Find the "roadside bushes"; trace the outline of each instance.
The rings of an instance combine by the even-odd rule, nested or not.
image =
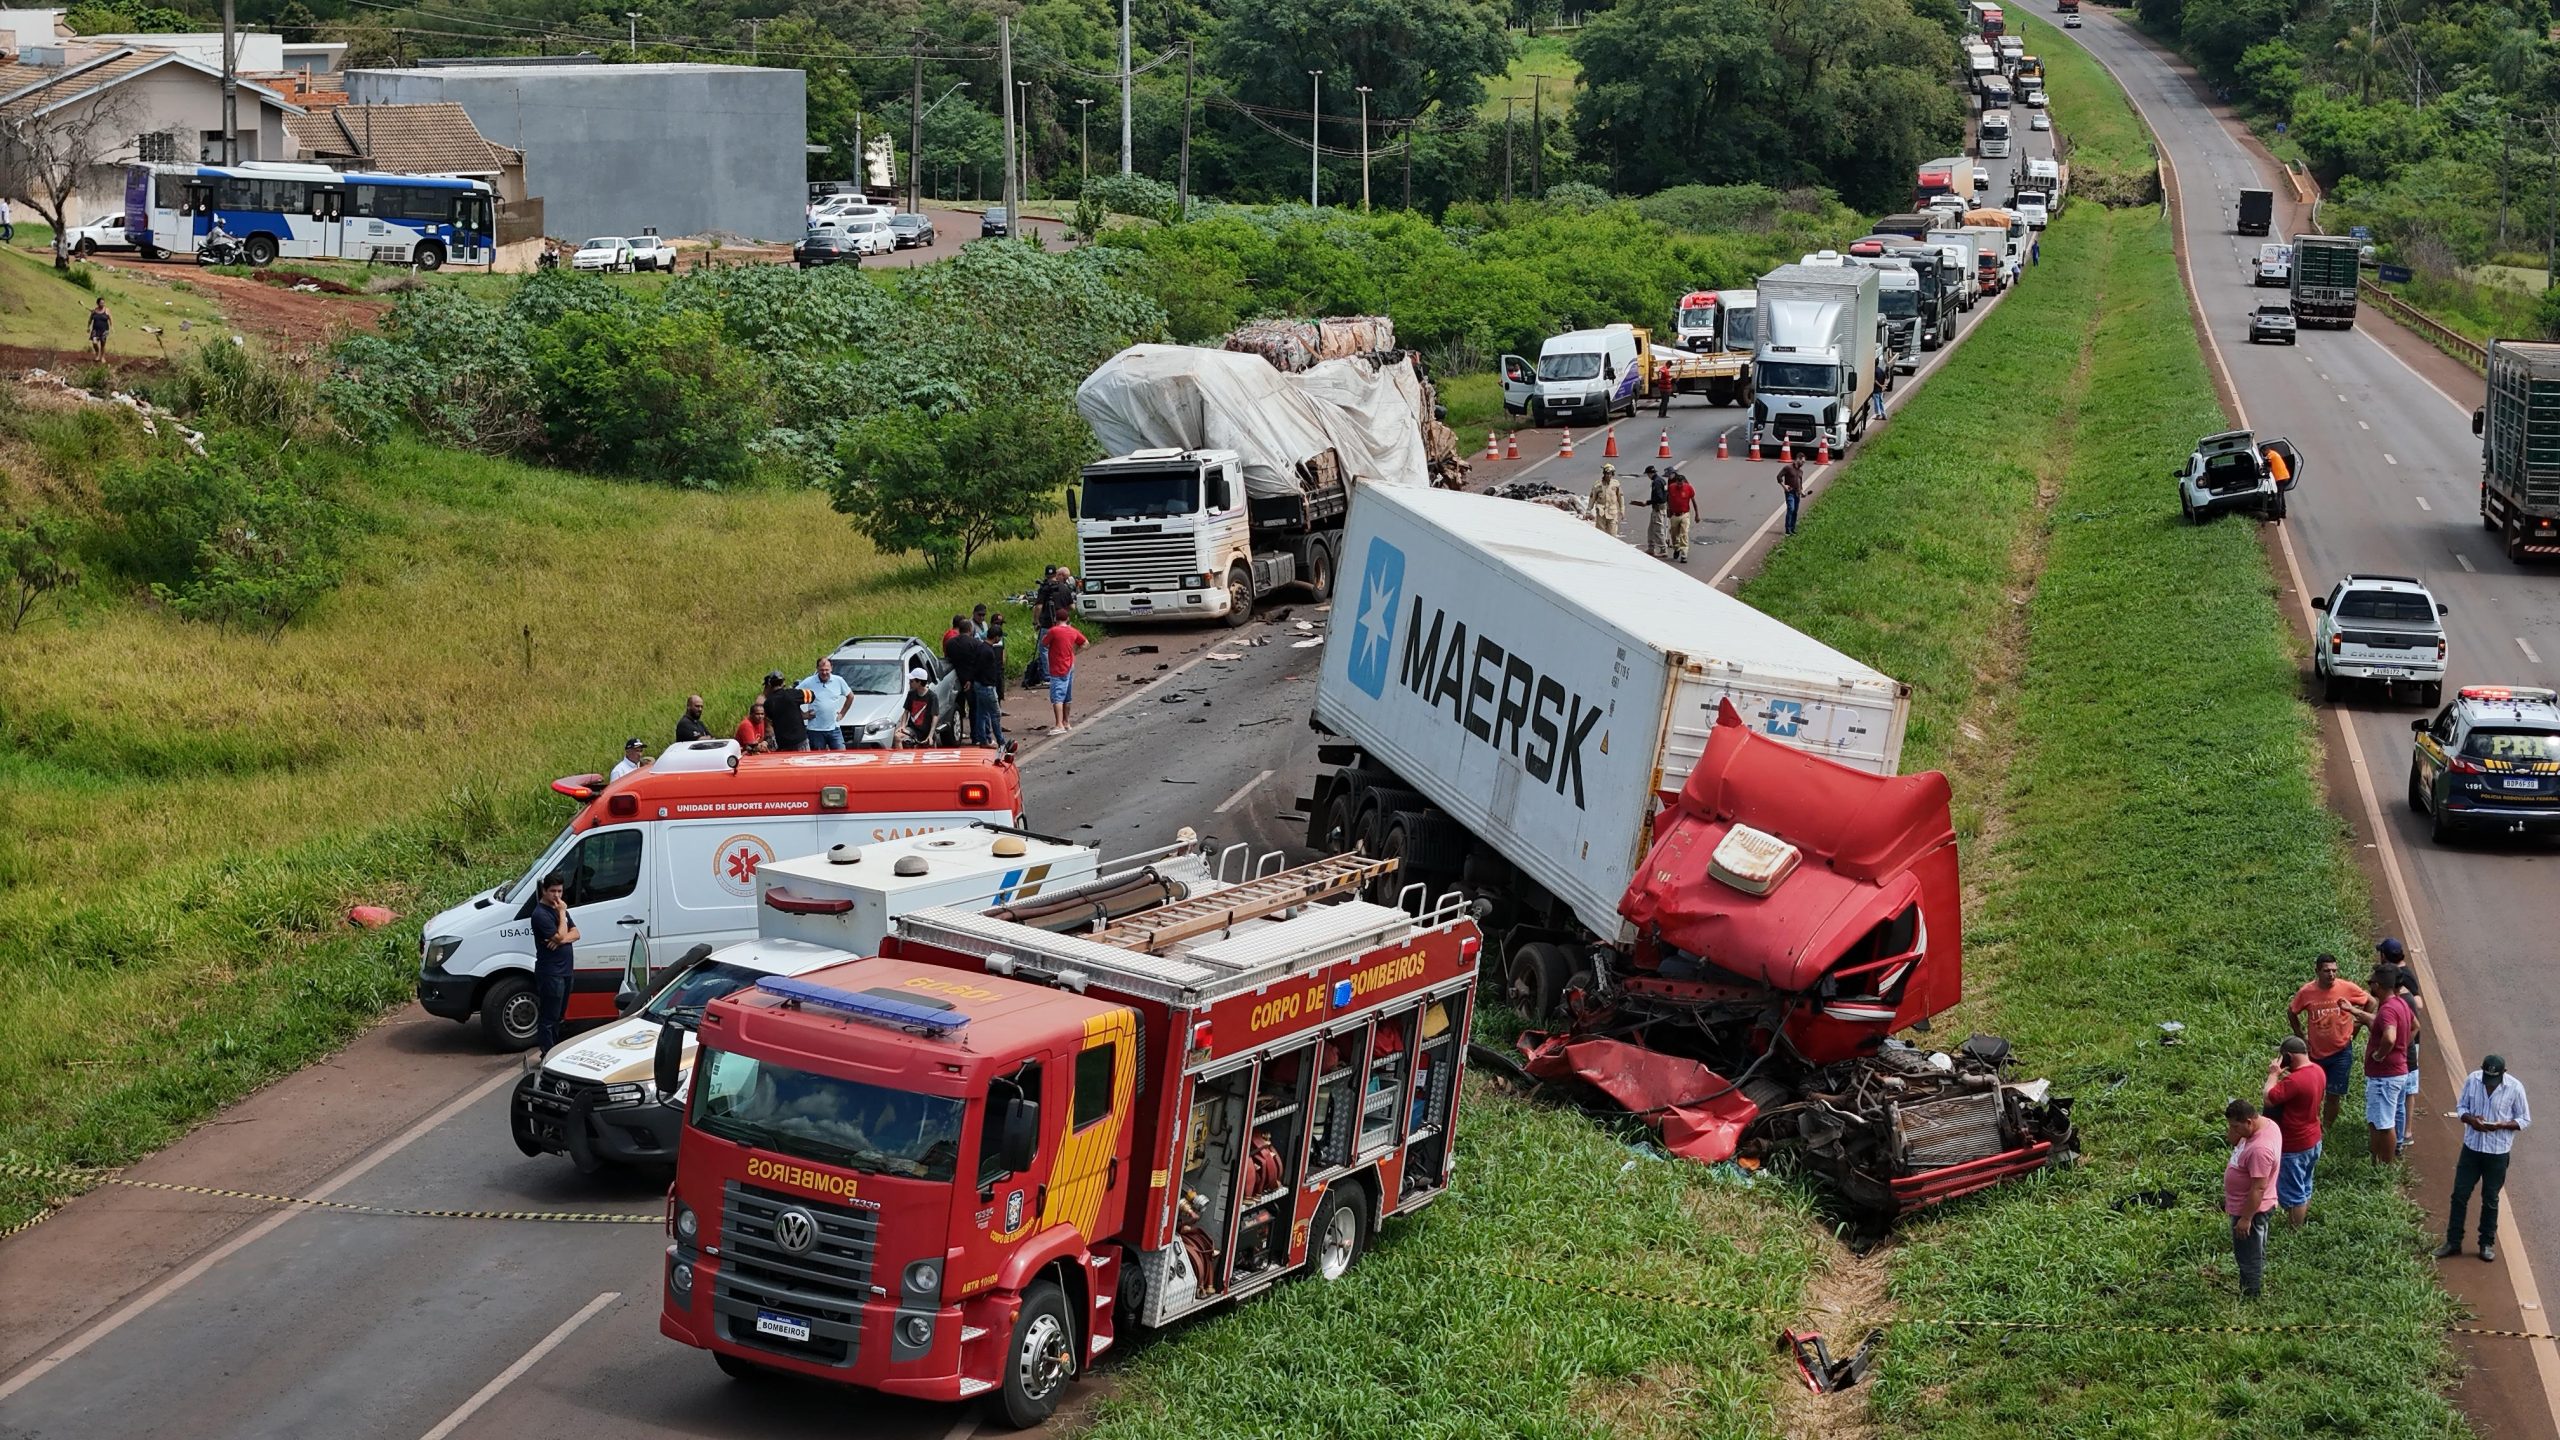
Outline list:
[[[344,510],[323,487],[262,445],[236,440],[217,444],[207,455],[147,459],[110,470],[101,484],[101,510],[107,518],[93,541],[99,557],[113,573],[140,586],[182,618],[274,636],[338,585],[348,524]]]
[[[534,333],[528,371],[539,408],[546,457],[574,468],[666,480],[691,488],[720,488],[748,477],[754,463],[749,447],[770,425],[763,373],[746,352],[724,341],[717,318],[698,310],[660,309],[648,314],[577,311]]]

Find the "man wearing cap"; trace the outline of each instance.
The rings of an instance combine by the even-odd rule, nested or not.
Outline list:
[[[627,740],[622,759],[615,765],[610,773],[609,780],[616,781],[647,765],[650,759],[643,741],[640,737],[632,737]]]
[[[2499,1202],[2515,1135],[2531,1125],[2529,1109],[2522,1083],[2507,1076],[2503,1056],[2490,1053],[2465,1080],[2457,1107],[2464,1130],[2443,1246],[2434,1252],[2439,1260],[2461,1254],[2460,1237],[2474,1186],[2480,1187],[2479,1258],[2494,1263]]]
[[[2335,1127],[2344,1096],[2351,1090],[2357,1028],[2373,1019],[2373,997],[2357,984],[2340,979],[2338,957],[2324,953],[2315,958],[2315,979],[2298,989],[2290,1004],[2290,1021],[2294,1034],[2307,1042],[2309,1060],[2324,1073],[2327,1089],[2321,1120],[2322,1128]]]
[[[772,749],[781,752],[793,752],[807,749],[805,707],[807,694],[798,688],[787,686],[781,673],[775,670],[765,677],[764,699],[765,717]]]
[[[907,677],[907,691],[901,705],[897,738],[900,748],[923,748],[931,745],[939,719],[936,702],[928,687],[928,677],[923,671],[910,671]]]
[[[1599,478],[1589,495],[1586,512],[1594,527],[1613,538],[1618,537],[1625,500],[1617,478],[1615,465],[1603,463]]]
[[[2301,1036],[2286,1036],[2270,1064],[2264,1094],[2266,1112],[2279,1127],[2280,1155],[2275,1187],[2277,1203],[2286,1212],[2289,1225],[2298,1229],[2305,1221],[2322,1143],[2321,1113],[2326,1080],[2321,1068],[2311,1060],[2307,1043]]]
[[[818,660],[815,672],[802,680],[800,687],[808,696],[808,748],[815,750],[841,750],[846,748],[843,733],[844,718],[854,698],[850,684],[834,673],[831,659],[823,657]]]

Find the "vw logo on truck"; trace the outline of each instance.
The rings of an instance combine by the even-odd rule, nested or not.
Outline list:
[[[808,1211],[796,1208],[781,1210],[774,1220],[774,1239],[781,1248],[794,1255],[804,1255],[813,1248],[817,1235],[816,1221]]]

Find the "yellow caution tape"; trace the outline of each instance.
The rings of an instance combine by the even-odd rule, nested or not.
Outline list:
[[[663,1212],[580,1212],[525,1210],[465,1210],[382,1206],[216,1187],[134,1179],[109,1170],[42,1167],[0,1161],[0,1178],[68,1181],[237,1200],[388,1217],[457,1220],[492,1220],[576,1224],[664,1224]],[[3,1240],[40,1222],[52,1212],[43,1210],[35,1217],[0,1234]]]

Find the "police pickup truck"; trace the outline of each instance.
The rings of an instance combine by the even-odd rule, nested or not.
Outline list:
[[[2513,834],[2547,834],[2560,830],[2560,691],[2538,687],[2486,685],[2465,687],[2431,720],[2413,720],[2414,751],[2406,795],[2411,809],[2431,820],[2431,838],[2443,845],[2465,830],[2492,830]]]

